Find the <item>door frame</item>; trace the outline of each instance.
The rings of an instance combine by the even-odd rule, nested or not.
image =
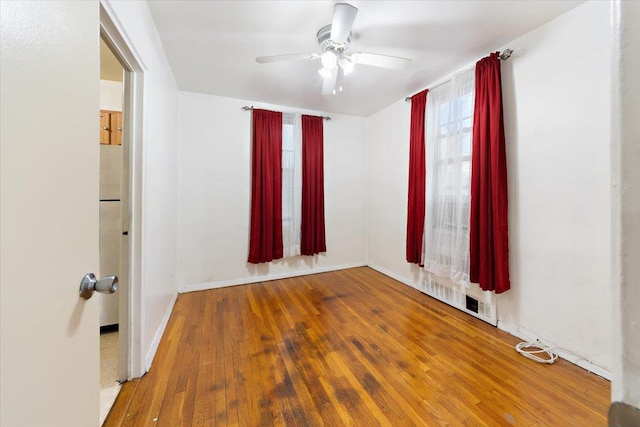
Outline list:
[[[119,380],[123,381],[142,376],[145,372],[142,345],[142,235],[143,231],[142,214],[143,118],[144,88],[144,64],[118,21],[107,2],[100,0],[100,35],[124,67],[123,90],[123,132],[122,136],[123,148],[123,180],[126,184],[122,191],[123,210],[122,221],[123,230],[128,231],[128,236],[122,236],[122,266],[119,299]]]

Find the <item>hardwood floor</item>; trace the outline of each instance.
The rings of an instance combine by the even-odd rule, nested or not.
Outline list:
[[[506,426],[606,426],[610,382],[559,359],[554,365],[539,365],[517,354],[513,347],[520,340],[366,267],[288,279],[179,295],[150,372],[142,378],[125,384],[104,426],[263,426],[280,425],[313,426],[437,426],[441,425]]]

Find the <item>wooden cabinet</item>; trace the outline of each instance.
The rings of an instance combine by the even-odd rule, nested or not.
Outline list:
[[[118,111],[100,110],[100,144],[111,145],[122,145],[122,113]]]

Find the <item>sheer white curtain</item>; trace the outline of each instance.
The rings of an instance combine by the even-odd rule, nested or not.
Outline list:
[[[454,284],[469,286],[469,237],[471,142],[474,95],[474,68],[455,74],[450,82],[430,90],[427,98],[425,135],[426,139],[426,208],[423,249],[423,263],[426,270],[437,276],[449,278]]]
[[[293,114],[283,113],[282,159],[282,217],[283,251],[284,258],[300,255],[301,206],[302,184],[302,130],[300,114]]]

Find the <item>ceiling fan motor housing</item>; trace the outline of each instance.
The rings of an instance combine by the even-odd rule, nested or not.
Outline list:
[[[340,44],[336,43],[331,40],[331,25],[326,25],[320,29],[317,33],[317,37],[318,43],[322,52],[326,52],[330,50],[337,50],[341,52],[347,49],[350,43],[351,37],[351,32],[345,43]]]

